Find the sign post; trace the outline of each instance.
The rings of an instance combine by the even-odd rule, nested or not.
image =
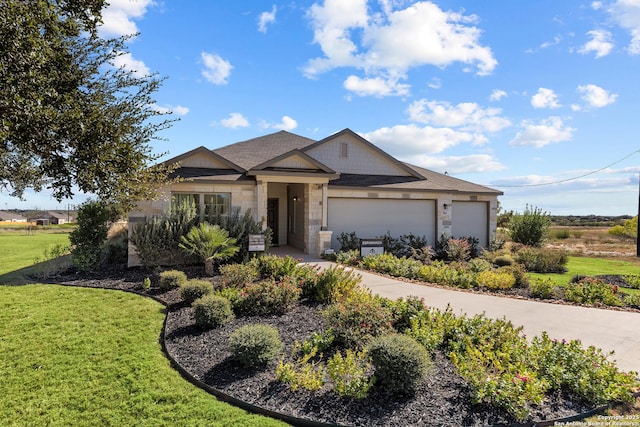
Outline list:
[[[249,235],[249,244],[248,251],[251,252],[261,252],[265,251],[265,235],[259,234],[251,234],[253,235]]]
[[[373,239],[360,239],[360,251],[361,257],[365,257],[368,255],[378,255],[384,253],[384,242],[382,238],[377,238]]]

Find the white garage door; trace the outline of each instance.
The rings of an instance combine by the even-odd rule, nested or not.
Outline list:
[[[487,202],[468,202],[454,201],[452,204],[452,233],[455,238],[468,237],[474,237],[478,239],[481,246],[488,247],[488,212],[489,210]]]
[[[430,245],[435,244],[435,200],[363,199],[328,198],[328,229],[333,231],[332,246],[335,250],[340,250],[340,245],[336,238],[343,232],[349,233],[355,231],[358,237],[363,238],[380,237],[389,231],[392,237],[413,233],[418,236],[426,236]]]

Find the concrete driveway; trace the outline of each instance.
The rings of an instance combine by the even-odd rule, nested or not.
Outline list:
[[[640,313],[619,311],[555,304],[495,296],[427,286],[405,282],[359,270],[362,277],[362,283],[377,294],[392,299],[410,296],[423,297],[428,306],[443,309],[450,305],[454,313],[472,315],[484,313],[491,318],[506,318],[517,326],[523,326],[523,332],[529,336],[539,335],[545,330],[552,339],[580,339],[585,346],[594,346],[608,352],[615,351],[611,359],[616,361],[619,367],[626,371],[640,372]],[[290,247],[271,249],[271,253],[288,254],[310,264],[316,264],[325,268],[333,264],[319,258],[292,251]]]

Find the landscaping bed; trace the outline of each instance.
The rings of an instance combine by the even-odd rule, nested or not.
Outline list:
[[[313,332],[321,332],[325,325],[320,311],[324,306],[303,300],[282,315],[240,316],[219,328],[204,330],[194,326],[193,308],[183,303],[179,291],[175,289],[164,292],[154,287],[143,291],[164,301],[168,307],[165,337],[166,350],[186,371],[199,380],[229,395],[266,409],[306,419],[348,425],[374,425],[397,426],[430,425],[486,425],[514,423],[515,419],[506,412],[487,404],[473,405],[470,388],[444,353],[439,350],[432,353],[433,371],[413,394],[404,396],[386,393],[376,388],[364,399],[343,398],[331,390],[330,383],[315,391],[298,390],[294,392],[286,385],[276,380],[275,370],[278,360],[273,361],[263,369],[254,370],[243,368],[231,359],[227,341],[230,334],[241,326],[254,323],[265,323],[277,327],[284,346],[283,355],[289,355],[295,341],[303,341]],[[55,278],[57,283],[141,292],[144,279],[155,275],[142,269],[115,269],[82,274],[72,273]],[[558,394],[547,397],[543,405],[533,405],[527,421],[563,418],[585,412],[592,407],[565,395]],[[193,278],[204,276],[203,268],[191,268],[186,270],[188,276]]]

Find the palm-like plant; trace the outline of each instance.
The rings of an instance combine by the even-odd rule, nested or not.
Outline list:
[[[192,227],[186,235],[181,237],[182,242],[178,246],[189,254],[198,256],[204,261],[206,273],[210,275],[214,275],[214,261],[225,259],[234,255],[239,249],[236,245],[236,239],[229,237],[229,233],[217,225],[211,225],[207,223],[200,223],[199,225]]]

